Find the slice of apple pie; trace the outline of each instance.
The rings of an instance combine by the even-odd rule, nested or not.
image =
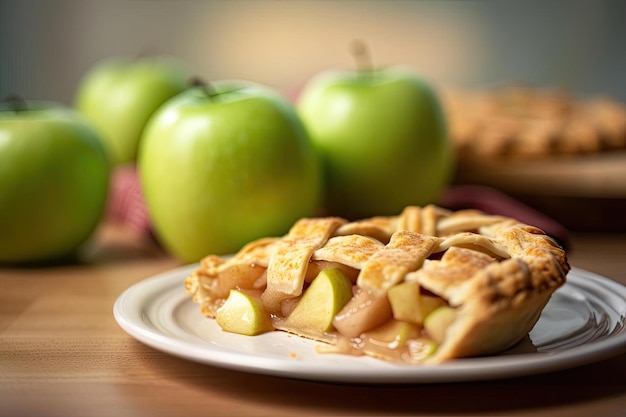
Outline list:
[[[570,267],[564,250],[541,230],[507,217],[490,215],[474,210],[451,211],[432,205],[424,207],[407,207],[399,216],[377,217],[351,222],[337,217],[300,219],[284,237],[265,238],[252,242],[230,257],[208,255],[185,281],[185,289],[201,307],[202,314],[215,319],[225,331],[251,335],[277,329],[322,342],[317,351],[371,356],[386,360],[410,363],[436,363],[455,358],[493,354],[511,347],[525,337],[535,324],[552,293],[564,283]]]

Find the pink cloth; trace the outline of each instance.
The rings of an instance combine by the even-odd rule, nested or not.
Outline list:
[[[151,234],[151,222],[142,193],[136,169],[134,165],[124,165],[114,169],[111,176],[106,214],[107,220],[125,225],[141,234],[145,234],[147,236]]]

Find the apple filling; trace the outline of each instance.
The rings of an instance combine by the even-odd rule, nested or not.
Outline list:
[[[552,293],[564,283],[569,267],[564,250],[540,230],[505,217],[488,215],[472,210],[453,212],[434,206],[406,208],[400,216],[379,217],[353,222],[338,218],[300,219],[283,238],[265,238],[250,243],[232,257],[207,256],[185,282],[186,291],[199,303],[203,314],[214,318],[223,330],[247,336],[277,330],[324,342],[317,351],[370,356],[386,360],[406,363],[439,362],[454,358],[497,353],[514,345],[531,330]]]

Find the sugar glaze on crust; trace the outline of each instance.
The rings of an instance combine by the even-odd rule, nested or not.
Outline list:
[[[397,216],[376,217],[352,222],[337,217],[300,219],[285,236],[264,238],[251,242],[231,257],[208,255],[185,280],[185,290],[200,307],[201,314],[213,318],[232,288],[240,289],[258,297],[274,320],[277,328],[328,344],[326,351],[377,357],[381,359],[411,363],[437,363],[456,358],[494,354],[511,347],[524,338],[533,327],[554,291],[564,284],[570,268],[565,251],[542,230],[507,217],[490,215],[474,210],[450,211],[434,205],[422,207],[408,206]],[[373,296],[385,298],[390,289],[403,283],[415,282],[426,295],[440,298],[456,312],[454,320],[445,332],[445,337],[427,354],[415,353],[420,346],[430,343],[428,334],[423,331],[402,349],[390,345],[386,348],[374,348],[366,343],[369,329],[356,336],[343,334],[335,329],[320,335],[280,327],[291,308],[306,290],[319,271],[328,267],[340,267],[353,282],[354,294],[365,290]]]

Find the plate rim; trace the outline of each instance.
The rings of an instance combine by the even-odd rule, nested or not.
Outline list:
[[[295,361],[291,358],[264,357],[262,363],[250,364],[252,354],[230,350],[216,345],[195,343],[174,338],[151,327],[140,317],[146,313],[143,307],[152,294],[161,294],[178,286],[182,287],[185,276],[199,266],[195,263],[174,268],[151,276],[133,284],[120,294],[113,305],[113,315],[119,326],[132,337],[144,344],[171,355],[198,363],[242,372],[313,381],[368,384],[464,382],[513,378],[540,374],[582,366],[610,358],[626,351],[626,329],[604,339],[557,352],[520,353],[515,355],[457,359],[437,365],[415,365],[390,363],[367,357],[361,357],[367,361],[374,361],[381,365],[381,369],[374,372],[371,368],[361,369],[354,367],[342,368],[340,372],[328,372],[328,367],[302,361]],[[626,286],[614,280],[583,269],[572,267],[564,288],[573,279],[586,285],[614,292],[626,306]],[[131,305],[142,305],[141,309],[134,309]],[[185,302],[192,302],[190,296]],[[626,313],[622,313],[622,322]]]

